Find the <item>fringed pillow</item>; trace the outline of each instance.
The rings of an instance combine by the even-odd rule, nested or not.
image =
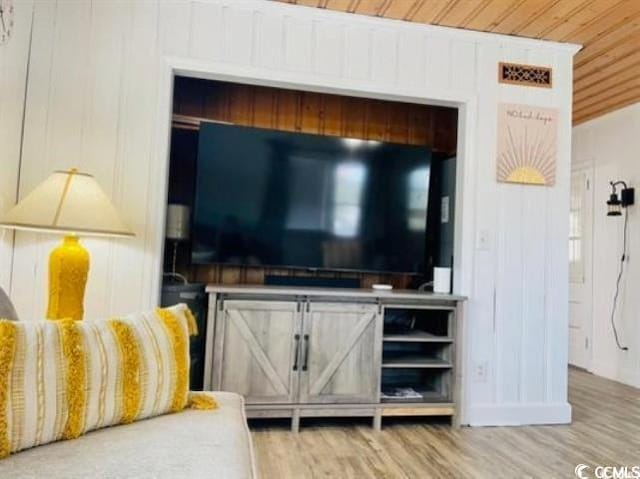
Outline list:
[[[173,307],[106,320],[90,321],[75,321],[71,320],[15,322],[0,319],[0,458],[23,449],[59,440],[75,438],[91,430],[118,424],[122,424],[166,413],[179,411],[186,407],[189,399],[189,335],[196,333],[194,319],[186,305],[181,304]],[[204,405],[197,403],[197,407],[215,408],[213,403]]]

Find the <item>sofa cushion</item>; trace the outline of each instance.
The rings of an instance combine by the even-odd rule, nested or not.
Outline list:
[[[188,399],[190,314],[185,304],[106,320],[88,321],[67,320],[11,322],[0,319],[0,458],[24,449],[62,439],[73,439],[91,430],[183,410]]]
[[[215,397],[219,407],[211,412],[188,409],[176,414],[162,416],[130,424],[98,430],[72,441],[59,442],[21,452],[0,461],[0,478],[5,479],[34,479],[44,477],[48,479],[174,479],[178,478],[201,479],[254,479],[256,475],[251,439],[247,427],[242,398],[234,393],[215,392]]]
[[[18,321],[18,317],[13,305],[9,298],[6,294],[2,288],[0,288],[0,319],[7,319],[13,321]]]

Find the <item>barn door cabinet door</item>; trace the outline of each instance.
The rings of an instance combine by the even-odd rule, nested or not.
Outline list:
[[[244,301],[228,300],[223,303],[221,330],[216,333],[220,340],[216,345],[217,352],[220,356],[216,362],[218,379],[217,384],[220,390],[231,391],[243,395],[247,404],[274,404],[293,403],[297,400],[298,376],[296,360],[299,355],[301,328],[301,317],[298,303],[285,301]]]
[[[381,365],[382,323],[377,304],[355,304],[311,302],[306,305],[303,320],[302,352],[300,378],[300,402],[312,404],[335,403],[371,403],[378,402]]]

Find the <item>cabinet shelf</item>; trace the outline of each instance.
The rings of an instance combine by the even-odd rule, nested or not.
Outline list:
[[[437,369],[449,369],[453,367],[452,362],[440,359],[421,357],[423,356],[405,356],[405,357],[389,359],[385,359],[382,364],[382,368],[414,368]]]
[[[450,336],[444,336],[431,334],[423,331],[414,330],[409,332],[400,334],[385,334],[383,338],[384,342],[424,342],[447,343],[451,343],[455,340]]]
[[[391,397],[381,397],[381,402],[388,404],[424,404],[447,403],[448,399],[445,395],[438,391],[428,390],[414,390],[422,396],[419,398],[405,398],[399,397],[395,398]]]

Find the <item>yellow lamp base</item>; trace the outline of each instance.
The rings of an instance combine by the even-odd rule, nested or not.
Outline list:
[[[64,236],[63,243],[51,252],[49,260],[49,292],[47,318],[53,320],[69,318],[76,320],[82,320],[84,312],[83,302],[89,267],[90,256],[88,252],[79,242],[77,236],[73,235]]]

